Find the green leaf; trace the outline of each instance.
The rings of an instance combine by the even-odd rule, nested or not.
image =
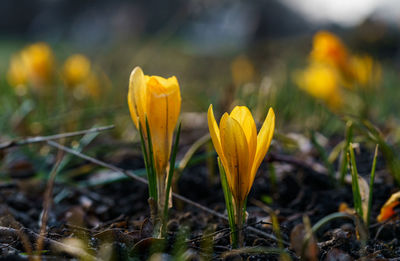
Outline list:
[[[153,193],[155,201],[156,202],[158,201],[157,188],[157,181],[155,169],[154,156],[152,142],[151,134],[149,124],[146,116],[146,125],[148,144],[148,156],[151,172],[150,172],[153,185],[152,184]]]
[[[230,228],[232,232],[231,236],[232,242],[233,247],[236,248],[238,243],[238,237],[235,222],[235,216],[233,204],[232,199],[233,197],[228,184],[226,174],[220,158],[218,156],[218,163],[220,175],[221,183],[223,190],[228,216],[228,220]]]
[[[149,197],[152,198],[156,199],[157,197],[157,190],[155,176],[153,172],[154,168],[153,163],[150,163],[150,158],[149,153],[147,149],[146,142],[143,133],[143,128],[139,120],[139,131],[141,143],[142,152],[144,159],[145,166],[147,174],[148,182],[149,193]],[[151,137],[147,139],[151,141]]]
[[[391,174],[396,181],[397,185],[400,186],[400,160],[397,155],[397,153],[393,147],[393,146],[386,142],[383,135],[377,127],[373,125],[370,121],[366,120],[355,120],[356,122],[367,137],[375,143],[379,145],[382,154],[385,160],[387,166]]]
[[[321,219],[316,223],[312,226],[312,233],[316,233],[322,227],[328,223],[332,220],[342,218],[348,218],[353,220],[354,222],[355,218],[355,217],[349,214],[341,212],[336,212],[326,216]]]
[[[355,158],[353,147],[351,142],[349,148],[350,163],[350,167],[352,178],[352,185],[353,197],[354,207],[356,211],[360,218],[364,217],[363,216],[362,201],[359,184],[358,181],[358,173]]]
[[[166,222],[168,215],[168,206],[170,193],[175,167],[176,156],[177,154],[179,141],[181,130],[181,123],[179,123],[178,128],[176,134],[175,140],[170,159],[170,165],[168,174],[167,178],[166,193],[164,208],[163,217],[164,222]],[[165,230],[165,223],[163,227]]]
[[[346,124],[345,139],[346,137],[345,143],[341,157],[340,164],[340,183],[343,184],[344,184],[346,173],[347,175],[348,165],[347,154],[351,141],[353,138],[353,126],[351,121],[348,121]]]
[[[373,189],[374,182],[375,176],[376,163],[377,161],[378,149],[379,145],[377,144],[375,148],[375,151],[372,166],[370,175],[369,192],[368,205],[367,220],[366,225],[368,229],[370,224],[371,211],[372,207]]]

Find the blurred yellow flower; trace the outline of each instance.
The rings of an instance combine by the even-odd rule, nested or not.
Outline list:
[[[158,195],[162,204],[165,196],[165,186],[166,172],[171,151],[173,133],[179,117],[181,105],[181,101],[180,88],[176,77],[164,78],[157,76],[150,76],[144,75],[141,67],[136,67],[132,72],[130,77],[128,97],[128,101],[131,117],[137,129],[139,130],[139,122],[144,134],[146,138],[146,117],[147,119],[153,147],[154,159],[157,177]]]
[[[28,82],[28,76],[26,67],[20,55],[14,54],[11,58],[7,74],[7,80],[10,85],[14,87],[19,88],[26,89],[26,86]]]
[[[338,69],[344,74],[348,74],[348,54],[347,50],[345,46],[339,38],[335,35],[329,32],[325,31],[319,31],[314,35],[313,42],[312,50],[310,56],[312,62],[327,64],[332,66]]]
[[[10,85],[16,87],[20,88],[22,86],[27,87],[25,86],[29,84],[35,87],[41,87],[45,85],[49,84],[53,76],[54,67],[54,57],[51,48],[45,43],[35,43],[24,48],[18,53],[13,55],[11,58],[7,75],[7,79]]]
[[[74,54],[67,58],[67,59],[64,63],[62,70],[62,77],[66,85],[67,86],[73,89],[74,94],[75,98],[79,99],[83,99],[89,96],[96,98],[100,98],[100,83],[97,74],[93,71],[91,63],[89,59],[85,56],[81,54]]]
[[[353,109],[366,111],[367,102],[360,100],[356,91],[364,91],[369,87],[373,87],[378,86],[381,80],[381,66],[368,55],[361,56],[353,55],[336,35],[326,31],[320,31],[314,35],[312,49],[310,54],[309,65],[305,70],[295,73],[294,79],[298,86],[307,92],[312,96],[323,101],[330,109],[335,111],[340,108]]]
[[[356,84],[360,85],[361,87],[365,87],[371,85],[375,85],[379,83],[381,79],[381,69],[379,64],[375,62],[370,56],[366,55],[362,56],[352,56],[350,60],[350,64],[352,72],[353,78]]]
[[[75,54],[69,57],[68,57],[63,66],[62,75],[63,78],[68,87],[75,87],[85,82],[90,75],[91,71],[91,63],[89,59],[85,56],[81,54]]]
[[[331,67],[315,63],[314,62],[303,71],[295,73],[295,81],[299,87],[307,92],[312,96],[318,99],[322,100],[330,107],[335,109],[341,106],[342,100],[339,86],[337,73]]]
[[[45,44],[47,43],[39,42],[28,46],[21,51],[21,57],[24,64],[27,70],[27,73],[30,81],[34,86],[41,87],[42,85],[46,85],[51,81],[53,74],[54,68],[54,58],[53,53],[49,45]]]
[[[250,82],[254,79],[255,73],[254,65],[252,63],[246,56],[237,56],[233,61],[231,65],[231,70],[233,82],[236,86],[239,86],[246,83]]]
[[[220,158],[226,173],[228,184],[234,198],[236,204],[243,207],[243,203],[247,196],[251,188],[257,171],[269,148],[273,136],[275,125],[275,114],[271,107],[258,135],[254,120],[251,113],[247,107],[243,106],[236,106],[230,114],[226,113],[222,116],[219,127],[215,119],[212,105],[209,106],[208,113],[208,124],[210,133],[215,150]]]

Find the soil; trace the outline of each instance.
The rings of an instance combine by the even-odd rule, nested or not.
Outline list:
[[[288,156],[274,146],[261,166],[248,199],[247,209],[248,215],[247,224],[274,237],[281,237],[284,241],[282,245],[275,240],[261,235],[245,227],[245,248],[236,251],[231,248],[228,222],[196,207],[174,199],[174,206],[171,210],[166,241],[152,238],[149,208],[147,202],[147,185],[128,178],[120,178],[106,184],[91,186],[81,184],[101,176],[114,175],[112,171],[101,169],[86,161],[73,161],[64,172],[88,168],[87,174],[65,180],[58,178],[54,186],[43,247],[37,252],[36,246],[40,230],[46,180],[38,177],[32,162],[26,158],[12,167],[6,160],[8,154],[21,153],[21,148],[13,148],[6,151],[3,160],[8,177],[0,184],[0,260],[28,260],[30,249],[43,260],[68,260],[79,257],[79,252],[67,249],[68,245],[79,246],[87,253],[105,260],[171,260],[179,255],[185,260],[287,260],[300,260],[305,234],[308,230],[305,221],[308,217],[312,225],[328,215],[337,212],[342,202],[352,206],[352,193],[350,184],[343,185],[333,184],[327,175],[295,163],[277,159],[281,155]],[[359,226],[349,219],[336,219],[325,224],[306,245],[302,258],[306,260],[355,260],[364,258],[368,260],[397,260],[400,256],[400,228],[396,220],[380,224],[375,221],[383,204],[396,189],[384,164],[379,157],[375,184],[371,223],[367,237],[360,235]],[[205,162],[201,161],[185,170],[174,188],[175,192],[220,213],[224,213],[224,199],[217,172],[211,174]],[[94,156],[99,159],[125,169],[143,168],[143,161],[139,152],[130,145],[124,144],[107,148],[113,142],[97,140],[90,148],[103,147]],[[357,158],[361,175],[368,177],[372,154],[362,149]],[[280,234],[273,230],[270,215],[263,206],[268,206],[278,218]],[[186,151],[191,139],[183,137],[180,151]],[[276,181],[271,181],[271,164],[275,168]],[[301,162],[306,162],[303,155],[290,155]],[[312,151],[309,156],[317,164],[320,160]],[[205,155],[205,151],[201,150],[195,155]],[[41,147],[35,144],[31,149]],[[283,250],[287,255],[279,255]]]

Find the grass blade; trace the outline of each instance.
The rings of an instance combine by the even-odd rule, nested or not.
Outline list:
[[[350,167],[352,178],[352,186],[353,196],[354,208],[361,219],[363,216],[362,202],[359,185],[358,182],[358,173],[355,158],[354,151],[352,143],[350,143],[349,149],[349,153],[350,159],[348,159],[350,162]]]
[[[232,232],[231,237],[232,241],[232,245],[235,249],[237,247],[238,241],[237,232],[235,222],[235,217],[233,204],[232,199],[232,194],[229,188],[225,171],[221,161],[219,157],[218,158],[218,163],[220,175],[221,183],[223,190],[228,216],[228,220],[230,228]]]
[[[321,219],[316,223],[312,226],[312,232],[315,233],[325,225],[332,220],[342,218],[348,218],[354,221],[356,219],[351,215],[346,213],[340,212],[336,212],[326,216]]]
[[[374,181],[375,177],[376,161],[377,161],[378,149],[379,145],[377,144],[375,148],[374,156],[372,166],[370,175],[369,192],[368,206],[367,219],[366,226],[368,229],[370,224],[371,210],[372,206],[373,190]]]
[[[347,153],[349,148],[349,146],[353,137],[353,126],[351,121],[348,121],[346,124],[345,139],[346,137],[345,144],[343,150],[342,156],[340,162],[340,184],[342,184],[342,186],[345,182],[345,177],[347,173],[348,167]]]
[[[166,222],[168,214],[168,209],[170,194],[171,186],[173,178],[173,176],[175,168],[175,164],[178,147],[180,137],[181,129],[181,123],[179,123],[176,134],[175,140],[172,151],[170,161],[170,165],[168,174],[167,178],[166,193],[164,208],[164,222]]]
[[[147,150],[146,143],[143,133],[143,127],[139,121],[139,131],[141,143],[142,152],[144,159],[145,166],[147,174],[148,183],[149,193],[149,197],[155,199],[157,195],[157,193],[155,179],[153,178],[152,171],[149,160],[149,155]]]
[[[181,174],[193,157],[194,155],[198,150],[198,149],[209,142],[211,138],[209,134],[205,135],[193,143],[184,156],[181,161],[180,161],[176,170],[179,174]]]
[[[400,160],[397,156],[397,154],[393,146],[386,142],[382,134],[377,127],[370,122],[365,120],[359,124],[366,130],[368,135],[372,141],[379,145],[382,154],[385,160],[386,164],[390,171],[398,186],[400,186]]]
[[[148,162],[150,167],[149,178],[149,185],[151,182],[151,188],[153,197],[155,202],[159,201],[158,200],[157,189],[157,183],[155,170],[154,159],[153,149],[152,144],[152,140],[149,126],[148,121],[146,116],[146,129],[147,133],[148,151]]]

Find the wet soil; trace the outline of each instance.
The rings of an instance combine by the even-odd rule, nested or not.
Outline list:
[[[8,175],[0,184],[0,260],[28,260],[29,253],[41,256],[42,260],[68,260],[79,257],[79,252],[68,250],[67,245],[74,245],[92,256],[105,260],[171,260],[179,256],[185,260],[289,260],[284,258],[312,260],[383,260],[388,259],[397,260],[400,256],[400,226],[395,220],[380,225],[375,221],[381,207],[391,194],[397,190],[382,160],[379,160],[375,185],[371,224],[367,236],[360,236],[359,225],[348,219],[334,219],[320,228],[309,243],[303,243],[307,227],[304,223],[308,216],[311,226],[328,215],[337,212],[342,202],[352,206],[351,184],[340,185],[331,181],[327,175],[289,161],[274,160],[274,156],[283,154],[273,147],[271,153],[261,166],[248,199],[247,209],[248,213],[247,225],[272,236],[282,238],[283,244],[245,227],[245,249],[231,250],[228,222],[197,207],[175,199],[170,214],[166,241],[152,238],[152,227],[147,199],[147,185],[125,177],[119,177],[99,185],[88,185],[90,181],[115,175],[112,171],[97,167],[85,161],[73,162],[66,168],[66,172],[87,167],[86,174],[67,179],[57,178],[52,195],[52,203],[49,210],[44,244],[39,253],[35,252],[40,231],[46,180],[37,176],[31,168],[32,175],[14,176],[27,170],[26,166],[5,171]],[[220,213],[224,213],[224,199],[215,162],[213,162],[214,174],[203,160],[185,169],[174,188],[175,192]],[[124,147],[103,150],[93,156],[125,169],[139,169],[144,167],[140,152]],[[360,164],[360,174],[368,178],[370,160]],[[272,210],[279,222],[279,233],[271,227],[272,219],[268,209]],[[372,159],[370,153],[361,151],[357,160]],[[98,142],[103,148],[107,148],[107,142]],[[196,155],[205,155],[207,151],[201,150]],[[304,244],[303,256],[299,250]],[[183,142],[182,151],[188,149]],[[3,166],[7,157],[3,155]],[[289,155],[295,159],[299,155]],[[315,156],[314,163],[320,160]],[[271,165],[275,168],[273,176]]]

